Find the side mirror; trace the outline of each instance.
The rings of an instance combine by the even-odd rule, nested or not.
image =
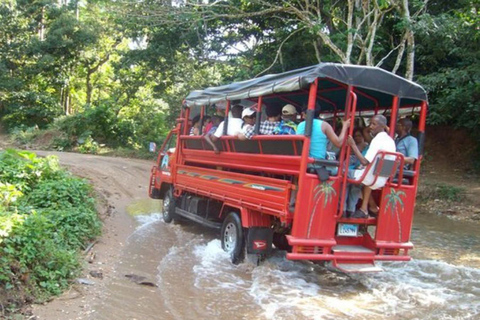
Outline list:
[[[149,145],[149,152],[153,152],[152,153],[156,152],[156,143],[154,142],[150,142]]]

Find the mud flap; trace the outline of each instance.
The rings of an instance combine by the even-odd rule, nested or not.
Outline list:
[[[257,227],[249,227],[247,235],[247,253],[252,254],[260,254],[265,255],[270,253],[272,249],[273,231],[271,228]]]

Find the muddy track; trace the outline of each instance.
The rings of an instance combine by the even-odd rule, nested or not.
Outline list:
[[[115,268],[128,237],[136,226],[134,219],[127,212],[127,208],[133,201],[147,198],[149,175],[153,161],[107,157],[60,152],[40,151],[35,151],[39,156],[54,155],[58,157],[61,165],[76,175],[88,179],[93,185],[99,197],[99,211],[104,223],[103,233],[96,243],[86,259],[85,266],[82,278],[89,279],[96,283],[92,285],[84,285],[76,284],[68,291],[61,296],[44,305],[34,305],[34,313],[37,319],[59,320],[72,319],[87,319],[96,301],[105,295],[105,284],[110,278],[115,276]],[[92,278],[89,272],[100,272],[104,279]]]

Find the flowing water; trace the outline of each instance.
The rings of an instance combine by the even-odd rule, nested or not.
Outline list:
[[[129,239],[127,247],[116,269],[117,276],[107,284],[109,294],[102,298],[91,314],[92,319],[342,319],[480,319],[480,237],[477,225],[419,213],[414,224],[412,239],[416,247],[412,252],[413,260],[407,263],[382,263],[385,272],[373,274],[354,274],[347,275],[333,272],[312,263],[285,260],[285,252],[277,251],[258,267],[245,263],[235,266],[230,263],[227,255],[222,250],[216,233],[199,226],[188,224],[167,224],[163,222],[157,205],[137,204],[133,206],[147,212],[133,210],[139,226]],[[157,287],[141,285],[124,276],[132,274],[145,283],[153,283]]]

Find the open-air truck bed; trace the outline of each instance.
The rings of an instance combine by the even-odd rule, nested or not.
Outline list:
[[[287,259],[298,260],[326,261],[345,272],[378,271],[374,261],[410,261],[409,251],[413,246],[410,239],[420,163],[423,152],[427,99],[425,91],[418,85],[379,68],[325,63],[276,75],[270,75],[238,83],[192,92],[186,99],[176,126],[169,135],[159,153],[157,165],[153,167],[149,192],[151,198],[164,199],[164,220],[169,222],[182,216],[210,227],[221,229],[222,247],[230,253],[233,262],[242,261],[245,252],[263,255],[268,253],[274,243],[276,247],[288,250]],[[350,151],[345,142],[336,161],[318,160],[309,157],[311,128],[315,108],[320,108],[322,117],[351,119],[352,125],[356,116],[369,116],[380,113],[390,117],[389,132],[393,138],[396,122],[401,112],[419,112],[418,133],[420,155],[411,171],[404,171],[404,156],[397,153],[389,154],[396,160],[388,162],[383,153],[378,155],[379,159],[373,163],[376,176],[389,177],[388,182],[378,195],[379,211],[377,218],[351,219],[342,216],[347,182],[359,183],[348,179],[342,168],[348,167]],[[235,137],[223,136],[216,143],[220,153],[216,154],[202,136],[189,136],[189,120],[195,109],[203,118],[207,108],[216,103],[226,103],[228,112],[233,100],[256,103],[258,128],[262,106],[292,104],[299,109],[307,105],[305,135],[255,136],[250,140],[242,141]],[[337,175],[332,175],[325,181],[321,181],[314,168],[323,167],[338,167]],[[352,135],[353,125],[348,129]]]

